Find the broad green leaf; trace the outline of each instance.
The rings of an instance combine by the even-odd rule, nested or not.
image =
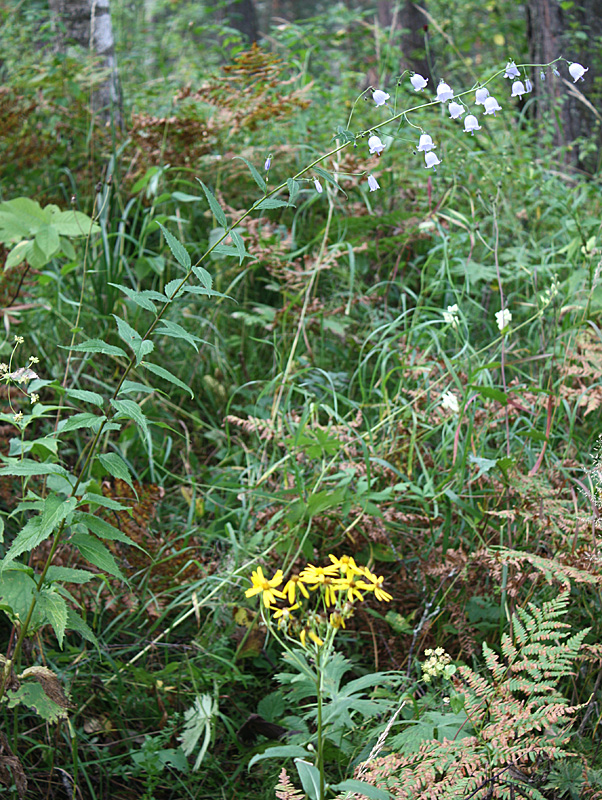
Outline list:
[[[255,166],[251,163],[245,158],[241,156],[235,156],[234,158],[238,159],[243,160],[248,167],[251,173],[253,178],[261,190],[266,194],[267,188],[266,183],[264,179]]]
[[[76,632],[85,639],[97,647],[99,646],[97,639],[88,624],[82,619],[80,615],[71,608],[68,608],[67,627],[68,630],[72,630]]]
[[[58,582],[65,583],[84,584],[96,578],[96,574],[85,570],[60,566],[51,565],[46,573],[45,580],[46,583]]]
[[[65,599],[51,587],[44,587],[40,592],[38,598],[38,611],[45,616],[46,620],[52,627],[55,633],[60,648],[62,649],[63,645],[64,635],[67,622],[67,605]]]
[[[104,404],[104,397],[100,394],[92,391],[75,389],[68,389],[65,394],[67,398],[89,403],[102,407]]]
[[[257,754],[250,759],[248,766],[249,771],[253,765],[259,761],[268,758],[283,758],[306,757],[311,755],[305,748],[299,745],[283,745],[279,746],[269,747],[262,753]]]
[[[203,182],[198,179],[202,187],[212,212],[218,223],[224,228],[228,228],[228,224],[226,216],[224,212],[213,194]]]
[[[133,289],[119,284],[109,283],[108,285],[117,288],[127,295],[127,297],[141,307],[156,314],[157,309],[153,301],[154,300],[158,302],[165,302],[164,296],[157,292],[149,290],[137,291]]]
[[[271,209],[282,207],[287,207],[292,205],[289,197],[288,201],[281,200],[277,198],[271,197],[263,199],[258,205],[254,206],[256,210]]]
[[[99,537],[104,539],[120,541],[130,546],[136,547],[144,552],[144,549],[120,530],[101,518],[92,514],[82,512],[78,512],[74,518],[74,522],[82,523],[91,531]]]
[[[105,454],[99,454],[97,457],[101,464],[111,476],[123,480],[133,489],[133,483],[130,471],[125,461],[117,453],[107,453]]]
[[[118,411],[116,418],[127,418],[133,420],[143,432],[146,438],[150,441],[150,434],[148,426],[148,422],[139,405],[133,401],[128,399],[110,399],[111,405]]]
[[[389,792],[360,780],[348,779],[329,787],[338,792],[353,792],[359,795],[369,798],[369,800],[389,800],[392,796]]]
[[[25,621],[34,596],[37,589],[36,584],[30,574],[24,569],[6,569],[2,574],[0,582],[0,606],[4,606],[5,612],[12,622]],[[33,632],[38,629],[40,619],[34,610],[34,617],[31,621],[30,626]]]
[[[5,270],[18,265],[24,260],[31,261],[34,248],[34,241],[26,240],[20,242],[12,248],[5,262]]]
[[[152,341],[143,339],[140,334],[123,319],[113,314],[113,316],[117,323],[119,337],[132,349],[136,358],[136,364],[139,364],[143,357],[154,350],[154,345]]]
[[[469,453],[469,461],[477,465],[479,469],[479,471],[476,477],[478,478],[487,473],[492,469],[497,466],[497,461],[495,460],[485,458],[477,457]]]
[[[118,578],[126,583],[129,583],[121,572],[111,552],[94,536],[88,534],[78,533],[74,533],[68,541],[76,547],[84,558],[103,572],[106,572]]]
[[[176,260],[185,270],[189,270],[191,266],[191,260],[189,254],[185,248],[161,223],[157,222],[161,230],[170,249]]]
[[[229,245],[221,244],[216,245],[212,251],[212,253],[217,254],[224,255],[232,257],[238,257],[238,252],[237,248]]]
[[[70,348],[66,346],[58,346],[62,349],[71,350],[75,352],[94,353],[100,353],[115,356],[127,357],[125,351],[118,347],[110,345],[101,340],[95,339],[90,339],[78,345],[75,345]]]
[[[46,207],[51,209],[51,220],[52,224],[60,235],[71,238],[86,236],[100,232],[100,227],[87,215],[79,211],[71,210],[61,211],[56,206]]]
[[[19,476],[34,476],[54,474],[67,476],[70,474],[63,467],[57,464],[47,462],[43,463],[27,459],[21,459],[3,458],[7,466],[0,468],[0,476],[6,475]]]
[[[80,412],[60,421],[57,427],[57,433],[63,433],[74,430],[78,430],[84,428],[96,432],[102,423],[106,420],[106,416],[102,415],[98,415],[90,412]]]
[[[50,698],[45,692],[42,684],[34,680],[23,682],[16,691],[8,690],[6,694],[8,709],[13,708],[20,704],[32,709],[47,722],[57,722],[59,719],[68,717],[67,710]]]
[[[146,385],[136,381],[125,380],[119,390],[119,394],[140,393],[147,394],[151,394],[156,391],[155,387]],[[141,362],[142,365],[145,362]]]
[[[54,494],[50,494],[45,500],[42,512],[28,521],[14,539],[9,550],[0,564],[0,571],[2,571],[22,553],[32,550],[45,540],[50,537],[64,519],[76,508],[77,498],[73,497],[66,500]]]
[[[162,367],[149,362],[142,361],[140,365],[159,377],[164,379],[184,390],[190,394],[191,398],[195,397],[190,387],[170,372]]]
[[[171,338],[182,339],[186,341],[198,352],[198,348],[196,342],[201,341],[198,337],[190,333],[179,324],[169,320],[161,320],[163,327],[156,329],[155,334],[167,336]]]
[[[320,788],[320,773],[317,767],[310,763],[300,758],[296,758],[295,763],[303,788],[310,800],[322,800]]]
[[[44,255],[44,257],[48,262],[52,257],[60,249],[60,242],[59,235],[54,227],[50,225],[44,225],[37,231],[35,238],[35,243],[40,249]]]
[[[125,511],[129,510],[130,506],[127,506],[111,498],[91,492],[86,492],[81,499],[81,503],[89,503],[110,509],[116,511]]]

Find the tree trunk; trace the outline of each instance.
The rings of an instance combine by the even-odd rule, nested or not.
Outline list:
[[[108,71],[108,77],[94,87],[92,94],[92,112],[105,124],[113,121],[116,126],[121,127],[122,117],[121,94],[118,77],[110,12],[109,0],[49,0],[49,4],[56,21],[58,48],[63,51],[71,45],[76,45],[89,50],[99,68]]]
[[[232,2],[228,2],[226,10],[228,21],[230,25],[241,33],[249,45],[257,41],[259,37],[256,11],[253,0],[233,0]]]
[[[405,0],[402,4],[396,3],[391,0],[378,0],[378,18],[379,24],[383,29],[388,30],[393,27],[402,29],[401,40],[401,60],[399,70],[400,74],[405,68],[427,77],[431,76],[426,58],[425,39],[426,18],[418,9],[415,3]],[[426,6],[426,2],[422,2],[422,7]]]

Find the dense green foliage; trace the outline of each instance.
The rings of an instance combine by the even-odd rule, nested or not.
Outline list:
[[[267,36],[251,49],[217,11],[186,2],[140,2],[111,1],[124,104],[124,129],[101,125],[91,116],[91,87],[102,78],[90,54],[57,51],[45,1],[1,9],[3,137],[0,143],[0,292],[4,332],[0,342],[0,599],[2,642],[0,794],[17,797],[124,799],[228,798],[459,797],[596,798],[602,792],[601,704],[602,692],[599,409],[602,405],[601,176],[572,167],[553,143],[555,114],[533,121],[534,97],[511,98],[506,61],[528,62],[524,10],[516,4],[429,3],[427,50],[432,75],[452,85],[482,126],[472,136],[434,100],[436,85],[418,95],[399,68],[401,33],[379,28],[372,8],[337,5],[303,20],[269,22],[267,7],[257,4]],[[337,597],[309,607],[324,588],[317,578],[290,618],[280,591],[308,565],[327,562],[368,565],[337,577]],[[474,87],[486,84],[503,107],[494,117],[474,108]],[[417,148],[422,133],[432,136],[440,163],[431,171]],[[386,144],[380,158],[367,150],[371,131]],[[592,63],[580,91],[600,91]],[[579,144],[584,158],[594,154],[595,130]],[[389,92],[388,105],[376,106],[369,88]],[[270,620],[264,600],[273,588],[278,609]],[[575,52],[553,65],[564,79]]]

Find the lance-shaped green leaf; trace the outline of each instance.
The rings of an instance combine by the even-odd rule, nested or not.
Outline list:
[[[73,497],[66,500],[54,494],[50,494],[44,501],[43,512],[29,520],[14,539],[8,552],[0,564],[0,572],[8,566],[20,555],[33,549],[53,534],[60,524],[76,507],[77,499]]]
[[[175,385],[189,393],[192,399],[194,398],[194,394],[189,386],[182,381],[167,370],[159,366],[152,363],[142,361],[141,365],[154,374]]]
[[[116,418],[125,418],[133,420],[141,430],[149,443],[150,441],[150,433],[147,419],[141,410],[138,404],[131,400],[127,399],[111,399],[110,402],[117,412]]]
[[[107,418],[103,415],[99,415],[89,412],[80,412],[60,421],[57,427],[57,432],[62,433],[74,430],[83,429],[89,429],[96,432],[100,426]]]
[[[202,341],[200,338],[190,333],[179,324],[169,320],[161,320],[162,327],[156,329],[155,334],[158,335],[164,335],[173,338],[186,340],[198,353],[197,342]]]
[[[337,188],[337,190],[343,193],[346,198],[348,196],[341,187],[332,176],[330,173],[319,167],[313,167],[314,171],[318,173],[321,176],[328,182]]]
[[[62,649],[65,630],[67,622],[67,605],[65,600],[56,590],[51,587],[44,587],[40,592],[38,596],[38,612],[44,615],[45,619],[52,627],[55,633],[60,648]]]
[[[273,209],[275,208],[291,206],[292,204],[290,200],[288,201],[281,200],[273,197],[269,197],[262,200],[259,204],[255,206],[255,209]]]
[[[264,179],[253,164],[251,163],[245,158],[241,156],[233,157],[237,159],[243,160],[248,167],[250,171],[253,178],[261,190],[265,193],[267,192],[267,188],[266,183]]]
[[[168,300],[172,300],[177,297],[179,297],[183,294],[185,289],[185,285],[182,278],[177,278],[170,281],[166,284],[164,288],[165,296]]]
[[[77,512],[74,516],[74,523],[81,523],[100,538],[120,541],[130,546],[134,546],[144,552],[146,551],[129,537],[120,530],[101,518],[92,514],[81,512]]]
[[[140,334],[123,319],[116,315],[112,315],[115,319],[117,323],[119,337],[131,348],[134,353],[136,360],[136,364],[139,364],[143,357],[154,350],[154,345],[152,341],[143,339]]]
[[[296,198],[300,190],[300,186],[299,182],[291,178],[287,179],[287,185],[289,192],[289,204],[293,206],[293,202]]]
[[[296,758],[295,763],[303,788],[310,800],[322,800],[320,786],[320,773],[317,767],[310,763],[300,758]]]
[[[220,225],[224,228],[228,228],[228,224],[226,216],[224,212],[213,194],[207,186],[201,181],[198,179],[202,187],[212,212],[219,225]]]
[[[192,268],[193,272],[200,282],[205,289],[210,290],[212,289],[212,277],[210,273],[201,266],[196,266]]]
[[[110,574],[127,583],[129,583],[120,570],[111,552],[94,535],[80,533],[76,533],[71,536],[69,542],[77,548],[85,559],[102,571]]]
[[[141,307],[154,313],[156,313],[157,309],[153,301],[164,303],[166,298],[158,292],[150,290],[137,291],[129,287],[124,286],[120,284],[110,283],[108,285],[117,288],[127,295],[127,297]]]
[[[329,787],[336,792],[353,792],[364,797],[369,798],[369,800],[389,800],[392,796],[389,792],[360,780],[348,779]]]
[[[66,391],[65,395],[68,399],[80,401],[93,404],[100,407],[104,406],[104,398],[101,394],[92,391],[75,389],[70,389]]]
[[[70,473],[64,468],[57,464],[46,462],[38,462],[28,459],[4,458],[3,460],[7,466],[0,468],[0,476],[8,475],[17,476],[36,476],[54,474],[61,475],[67,477]]]
[[[99,647],[98,641],[93,632],[86,622],[82,618],[80,615],[71,608],[68,608],[67,629],[76,631],[81,636],[95,646]]]
[[[62,349],[72,350],[73,352],[98,353],[115,356],[127,357],[126,353],[119,347],[110,345],[101,340],[95,339],[90,339],[78,345],[68,346],[58,346]]]
[[[99,454],[97,457],[102,466],[103,466],[112,477],[122,480],[128,484],[130,488],[134,489],[132,478],[129,468],[123,458],[115,453],[108,453],[104,454]]]
[[[190,256],[185,248],[161,223],[157,222],[162,231],[166,241],[177,262],[188,271],[191,266],[191,261]]]

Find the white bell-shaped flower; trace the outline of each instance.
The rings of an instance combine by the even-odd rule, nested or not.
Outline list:
[[[445,102],[453,99],[454,93],[450,86],[446,83],[442,81],[437,88],[437,100],[441,102]]]
[[[427,134],[422,134],[420,137],[419,144],[417,148],[418,151],[428,152],[429,151],[435,149],[436,146],[433,143],[432,137]]]
[[[498,102],[496,98],[492,96],[485,99],[484,106],[484,114],[491,114],[495,115],[496,110],[497,111],[502,109]]]
[[[448,107],[449,112],[452,119],[456,119],[460,117],[465,111],[464,107],[460,104],[452,100]]]
[[[489,96],[489,89],[483,87],[476,90],[475,99],[475,104],[480,105],[484,105],[485,101]]]
[[[323,188],[318,178],[314,178],[314,185],[317,192],[319,194],[323,193]]]
[[[525,81],[525,93],[529,93],[533,91],[533,85],[529,78],[528,77]]]
[[[440,159],[432,152],[425,152],[425,168],[430,169],[441,163]]]
[[[520,77],[520,73],[513,60],[506,65],[506,70],[503,78],[510,78],[508,79],[516,78]]]
[[[390,97],[390,95],[381,90],[378,89],[373,91],[373,99],[377,107],[385,104]]]
[[[569,72],[575,83],[579,80],[583,80],[583,76],[585,72],[587,72],[589,68],[584,68],[580,63],[574,62],[569,65]]]
[[[421,74],[416,73],[410,77],[410,81],[415,91],[423,91],[426,86],[428,82],[428,77],[426,80]]]
[[[512,92],[511,96],[513,97],[517,96],[522,99],[522,95],[526,93],[526,89],[522,81],[518,80],[518,81],[513,82],[512,88]]]
[[[377,180],[374,176],[370,174],[368,177],[368,182],[369,190],[372,192],[377,190],[381,187],[380,186]]]
[[[481,128],[478,123],[477,117],[473,115],[469,115],[465,118],[464,123],[465,127],[464,128],[465,132],[471,132],[471,135],[474,135],[474,130],[480,130]]]
[[[379,156],[385,148],[385,147],[378,135],[373,135],[368,138],[368,143],[370,154],[375,154]]]

